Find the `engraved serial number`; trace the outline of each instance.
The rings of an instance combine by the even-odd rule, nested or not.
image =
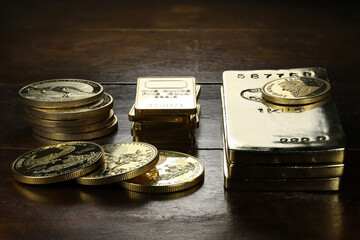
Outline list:
[[[252,73],[247,76],[247,74],[242,73],[237,75],[237,78],[242,79],[249,77],[253,79],[259,79],[261,76],[262,75],[266,77],[266,78],[270,78],[272,76],[276,76],[280,78],[284,77],[286,75],[283,73],[278,73],[274,74],[266,73],[262,74]],[[306,72],[302,72],[302,75],[306,77],[310,77],[312,76],[311,72],[310,72],[304,71]],[[290,77],[299,77],[299,74],[297,73],[291,72],[287,75]]]
[[[318,136],[314,138],[308,137],[296,137],[284,138],[280,138],[280,143],[287,144],[295,144],[293,143],[305,144],[313,142],[323,142],[328,140],[329,139],[325,136]]]
[[[176,108],[183,107],[183,104],[177,103],[172,103],[174,104],[168,103],[165,103],[161,104],[147,104],[147,107],[152,108],[162,108],[166,107],[167,108]]]

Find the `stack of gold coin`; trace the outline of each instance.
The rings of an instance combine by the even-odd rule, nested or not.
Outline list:
[[[164,193],[175,192],[191,188],[196,185],[204,181],[204,166],[199,160],[192,156],[183,153],[168,151],[158,151],[155,146],[147,143],[137,142],[131,142],[107,144],[102,147],[94,143],[86,142],[68,142],[50,146],[38,148],[24,154],[15,160],[12,166],[13,177],[20,182],[30,184],[50,184],[75,179],[78,184],[85,185],[101,185],[115,183],[120,183],[126,189],[137,192]]]
[[[197,103],[201,87],[195,83],[195,78],[191,77],[142,77],[137,79],[137,87],[135,103],[132,107],[129,113],[129,120],[133,122],[131,129],[131,133],[134,141],[148,142],[162,148],[165,146],[182,146],[191,147],[195,146],[196,132],[199,125],[200,104]]]
[[[223,75],[223,85],[221,89],[223,114],[224,178],[224,185],[226,189],[231,190],[292,191],[332,191],[339,190],[341,178],[344,168],[345,137],[335,105],[330,95],[330,84],[325,69],[315,68],[305,68],[300,69],[244,71],[226,71]]]
[[[92,81],[79,79],[54,79],[33,83],[28,85],[19,90],[20,100],[25,106],[26,119],[33,128],[34,133],[44,138],[61,141],[86,140],[99,138],[114,132],[117,128],[117,119],[112,109],[113,105],[113,100],[112,96],[104,92],[103,87],[98,83]]]

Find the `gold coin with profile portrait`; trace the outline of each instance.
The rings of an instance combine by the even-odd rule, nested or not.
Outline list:
[[[326,80],[308,77],[288,77],[271,81],[266,84],[262,87],[262,97],[267,101],[278,104],[289,105],[301,105],[314,103],[322,100],[326,98],[330,95],[330,91],[331,87],[330,83]]]

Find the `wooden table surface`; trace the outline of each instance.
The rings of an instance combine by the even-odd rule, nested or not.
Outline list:
[[[62,1],[49,0],[45,1],[3,1],[0,12],[0,135],[0,239],[231,239],[360,239],[360,129],[359,125],[360,107],[360,81],[359,58],[360,34],[359,4],[351,1],[226,1],[189,1],[185,0],[133,1]],[[21,104],[17,100],[17,89],[29,83],[50,78],[80,78],[98,81],[115,99],[114,109],[119,121],[119,128],[116,133],[97,141],[103,143],[132,141],[127,113],[134,101],[137,76],[194,75],[202,88],[200,99],[202,109],[196,147],[194,154],[205,164],[205,181],[201,186],[179,194],[152,195],[128,192],[115,185],[96,187],[79,186],[72,182],[43,186],[33,186],[18,183],[12,178],[10,164],[21,154],[33,148],[45,145],[49,142],[33,135],[31,127],[25,122]],[[257,192],[225,191],[223,187],[220,89],[222,72],[227,70],[274,69],[315,66],[327,68],[333,87],[333,95],[338,107],[348,142],[345,171],[340,192]]]

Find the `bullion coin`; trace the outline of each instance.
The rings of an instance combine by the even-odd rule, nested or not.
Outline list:
[[[262,97],[266,100],[277,104],[292,105],[297,105],[308,104],[320,101],[326,98],[330,95],[330,84],[328,81],[320,79],[308,77],[288,77],[271,81],[266,84],[262,87]]]
[[[190,188],[203,181],[204,177],[204,165],[196,158],[190,155],[178,152],[170,151],[159,151],[159,160],[155,168],[148,172],[137,177],[121,182],[122,186],[127,189],[138,192],[163,193],[174,192]]]
[[[79,177],[93,171],[101,165],[101,160],[104,154],[102,147],[97,144],[89,142],[69,142],[38,148],[30,151],[22,155],[13,162],[12,169],[13,177],[18,181],[29,184],[47,184],[65,181]]]
[[[102,98],[103,92],[103,87],[98,83],[92,81],[79,79],[51,79],[30,84],[22,88],[18,92],[20,96],[20,101],[26,105],[34,107],[43,108],[64,108],[81,106],[89,104],[97,101]]]
[[[85,185],[99,185],[117,182],[138,176],[139,175],[148,171],[154,167],[158,161],[158,151],[154,146],[146,143],[136,142],[127,142],[121,143],[108,144],[103,146],[105,153],[103,166],[100,170],[83,177],[77,178],[77,183]]]

